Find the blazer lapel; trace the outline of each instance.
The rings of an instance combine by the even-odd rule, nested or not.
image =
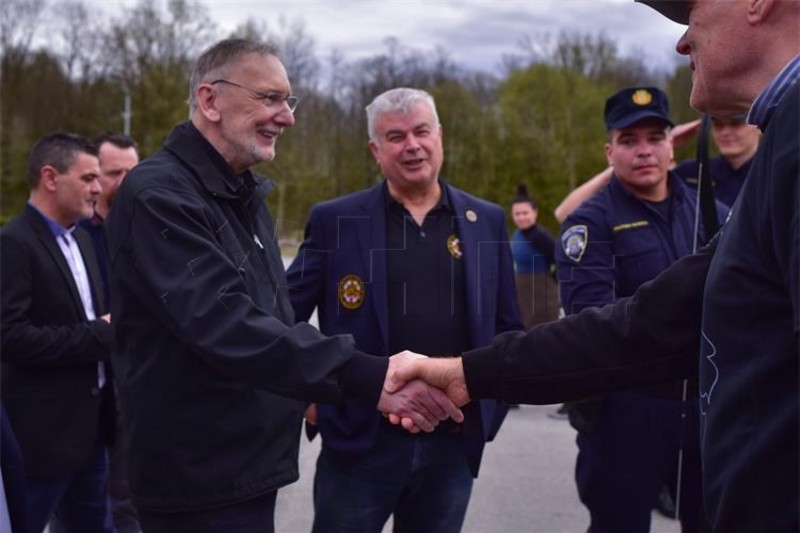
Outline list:
[[[482,228],[486,226],[480,219],[480,213],[475,206],[471,204],[463,194],[448,185],[443,185],[448,188],[448,194],[454,210],[456,228],[462,245],[464,266],[465,286],[465,298],[467,305],[467,312],[473,345],[477,345],[477,335],[485,326],[482,321],[483,310],[482,306],[481,261],[482,257],[488,250],[480,250],[480,242],[487,239],[482,233]]]
[[[363,261],[369,273],[369,279],[365,281],[372,290],[368,292],[368,297],[371,301],[377,318],[385,351],[389,349],[386,274],[386,204],[384,196],[384,182],[371,189],[360,206],[365,211],[367,219],[365,224],[359,224],[359,238]]]
[[[31,206],[27,205],[23,214],[47,253],[56,264],[61,274],[79,313],[85,319],[87,318],[83,306],[78,289],[71,270],[63,253],[54,235],[41,215]]]

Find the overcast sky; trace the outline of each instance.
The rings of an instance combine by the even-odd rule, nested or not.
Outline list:
[[[291,21],[302,20],[308,34],[315,39],[318,58],[324,58],[336,47],[348,62],[385,51],[384,39],[395,36],[402,45],[423,51],[442,47],[459,65],[494,72],[500,67],[503,54],[520,53],[519,42],[525,36],[536,37],[546,33],[555,36],[563,29],[595,34],[601,31],[618,44],[623,55],[639,54],[663,68],[685,63],[673,49],[683,31],[682,27],[662,17],[648,7],[628,0],[251,0],[200,0],[209,8],[213,20],[224,30],[231,30],[249,17],[265,20],[272,28],[281,14]],[[133,5],[136,0],[91,0],[109,13],[122,5]]]

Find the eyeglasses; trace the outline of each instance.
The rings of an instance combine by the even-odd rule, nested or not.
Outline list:
[[[266,93],[259,92],[234,82],[223,79],[218,79],[209,83],[212,85],[221,83],[233,86],[247,91],[252,94],[254,99],[258,100],[266,107],[271,108],[279,105],[285,103],[293,114],[296,109],[299,101],[298,96],[288,95],[275,91],[270,91]]]

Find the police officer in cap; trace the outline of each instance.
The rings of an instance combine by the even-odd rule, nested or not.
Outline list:
[[[673,156],[669,133],[672,126],[666,94],[654,87],[638,87],[621,90],[606,101],[605,120],[609,136],[604,150],[614,173],[609,184],[570,215],[562,226],[557,256],[561,300],[566,314],[576,314],[586,307],[601,306],[632,294],[641,284],[653,278],[679,258],[692,252],[696,199],[683,182],[668,170]],[[569,404],[570,422],[578,429],[576,479],[579,495],[592,516],[589,531],[649,531],[651,512],[663,484],[676,492],[679,450],[683,448],[683,469],[679,515],[684,532],[701,530],[701,487],[696,383],[691,383],[688,406],[683,401],[683,381],[604,396]]]

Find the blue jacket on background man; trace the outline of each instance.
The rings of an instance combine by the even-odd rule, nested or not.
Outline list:
[[[604,305],[622,297],[629,296],[643,283],[650,280],[678,259],[693,252],[693,241],[696,200],[692,191],[676,175],[670,174],[668,179],[670,194],[669,220],[659,216],[655,210],[622,186],[614,176],[609,185],[579,207],[562,225],[561,241],[572,238],[577,242],[591,242],[592,252],[582,256],[578,262],[565,256],[564,246],[556,246],[562,304],[566,314],[574,314],[586,307]],[[723,221],[725,208],[718,203],[718,214]]]
[[[389,355],[388,318],[386,287],[386,221],[385,182],[369,189],[319,204],[312,209],[306,231],[306,239],[287,273],[291,300],[298,321],[307,320],[317,307],[321,331],[327,335],[348,333],[353,335],[358,350],[377,355]],[[446,189],[456,215],[456,231],[460,238],[463,252],[468,320],[472,346],[476,347],[491,343],[497,333],[522,328],[517,311],[512,262],[503,211],[500,207],[475,197],[441,182]],[[364,451],[372,447],[381,419],[380,413],[352,401],[337,405],[318,405],[318,422],[324,446],[346,456]],[[494,400],[481,400],[477,409],[467,407],[464,433],[472,475],[477,476],[484,443],[495,436],[506,414],[507,406]],[[339,283],[352,274],[365,281],[364,305],[352,310],[340,304]]]

